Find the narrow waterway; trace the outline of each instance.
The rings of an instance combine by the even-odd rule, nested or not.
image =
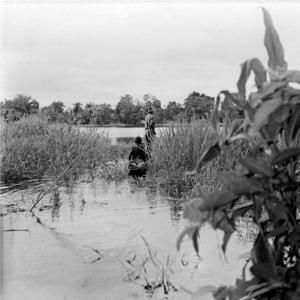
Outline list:
[[[238,236],[233,236],[229,244],[227,254],[228,263],[219,249],[223,233],[214,231],[208,226],[203,227],[200,233],[200,260],[196,257],[190,240],[184,240],[181,250],[177,251],[175,245],[177,237],[186,224],[182,217],[182,202],[160,196],[155,187],[126,180],[119,182],[107,182],[99,179],[92,182],[79,182],[72,187],[61,188],[58,196],[53,197],[53,193],[44,198],[34,211],[34,217],[27,210],[34,202],[40,187],[30,185],[26,188],[16,187],[9,189],[2,188],[2,206],[16,212],[6,214],[1,217],[2,225],[3,300],[63,299],[85,299],[90,300],[103,299],[145,299],[149,296],[143,287],[145,279],[141,277],[134,281],[128,272],[133,268],[127,262],[134,257],[134,265],[149,255],[144,238],[167,271],[169,280],[177,288],[183,286],[192,291],[203,285],[233,284],[236,278],[240,276],[241,268],[245,262],[244,255],[249,249],[249,245],[242,242]],[[184,292],[170,290],[169,299],[188,299],[189,295]],[[151,299],[164,299],[163,289],[158,288]],[[173,273],[166,267],[168,260],[172,262]]]
[[[112,142],[122,141],[126,141],[127,142],[132,141],[133,143],[135,136],[139,136],[143,138],[145,133],[145,129],[142,127],[89,127],[85,127],[83,126],[79,128],[83,131],[87,131],[87,132],[95,130],[95,131],[100,132],[106,137],[112,140]],[[167,127],[157,127],[156,130],[157,135],[158,135]]]

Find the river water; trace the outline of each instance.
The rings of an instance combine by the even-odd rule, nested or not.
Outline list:
[[[226,259],[219,248],[222,238],[222,232],[216,232],[206,225],[200,231],[200,260],[195,254],[190,240],[184,239],[180,251],[176,251],[176,240],[179,234],[187,225],[182,216],[182,208],[185,204],[183,200],[170,199],[159,194],[155,186],[142,182],[138,183],[127,180],[112,182],[96,179],[92,181],[83,178],[72,186],[59,188],[59,194],[50,193],[34,208],[34,217],[28,210],[36,200],[41,187],[30,184],[28,186],[2,187],[1,191],[2,213],[1,221],[2,233],[2,296],[4,300],[50,300],[59,299],[63,300],[134,299],[189,299],[191,297],[182,288],[193,291],[202,286],[210,285],[217,286],[221,284],[234,284],[236,278],[240,276],[250,244],[242,242],[240,236],[234,235],[229,242]],[[163,268],[169,280],[179,291],[171,289],[168,298],[165,298],[163,289],[158,287],[153,294],[146,293],[145,287],[146,283],[145,278],[151,282]],[[141,263],[148,258],[147,274],[140,269]],[[151,261],[151,255],[160,263],[155,267]],[[172,262],[173,274],[167,266]],[[213,299],[208,295],[203,295],[202,299]],[[14,212],[6,214],[7,209]],[[149,247],[153,250],[150,256]],[[138,273],[140,278],[134,278]]]
[[[100,127],[98,128],[93,128],[93,130],[97,130],[97,131],[102,133],[102,134],[110,139],[114,142],[119,141],[134,140],[135,136],[139,136],[143,138],[145,133],[145,129],[142,127]],[[157,135],[159,135],[162,130],[167,127],[157,127],[156,130]],[[81,130],[89,131],[92,128],[88,127],[81,127]]]

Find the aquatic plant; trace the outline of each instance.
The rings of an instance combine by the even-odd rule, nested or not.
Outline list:
[[[262,63],[256,58],[245,61],[241,66],[241,73],[237,84],[238,90],[238,98],[228,91],[222,91],[217,99],[211,120],[213,127],[217,129],[218,109],[221,94],[225,95],[236,105],[244,111],[245,116],[241,123],[240,119],[233,124],[232,129],[227,135],[208,148],[200,157],[193,171],[186,174],[188,176],[194,175],[201,171],[206,164],[229,150],[232,145],[238,140],[243,139],[253,145],[247,156],[239,161],[240,165],[239,173],[232,172],[221,178],[225,189],[208,192],[198,187],[193,199],[189,202],[184,211],[184,216],[193,224],[183,231],[178,239],[177,245],[178,249],[182,240],[185,235],[191,235],[195,252],[199,251],[198,237],[201,224],[208,223],[214,228],[224,231],[222,249],[225,254],[227,245],[232,234],[236,231],[235,222],[236,218],[245,214],[252,216],[253,222],[258,227],[258,232],[252,247],[250,263],[251,278],[246,278],[245,273],[246,263],[243,269],[241,278],[237,279],[235,286],[222,286],[215,289],[214,299],[273,299],[288,299],[293,300],[300,299],[300,241],[299,196],[300,116],[300,90],[292,87],[291,83],[300,83],[300,71],[292,71],[287,69],[287,64],[284,58],[284,51],[277,32],[268,11],[262,8],[265,26],[265,34],[264,43],[269,57],[268,66],[269,81],[267,77],[267,72]],[[255,76],[256,92],[246,95],[246,83],[252,71]],[[193,299],[202,299],[199,295],[194,295]]]
[[[99,129],[90,129],[88,134],[76,127],[63,124],[56,124],[50,123],[43,116],[35,115],[22,118],[20,121],[7,123],[2,120],[1,125],[0,140],[1,146],[0,150],[1,154],[1,179],[5,182],[15,182],[23,180],[39,179],[44,178],[56,178],[66,170],[70,169],[67,178],[77,178],[79,174],[88,171],[93,178],[95,171],[100,167],[104,168],[109,161],[116,160],[120,155],[120,149],[112,145],[110,141],[106,138]]]
[[[220,173],[227,171],[236,170],[237,166],[236,159],[244,156],[248,150],[247,143],[240,141],[236,143],[231,149],[222,155],[216,160],[207,165],[207,167],[199,172],[195,178],[182,176],[183,172],[192,168],[197,163],[197,158],[203,154],[207,148],[214,144],[222,135],[221,131],[215,132],[212,130],[210,124],[206,121],[193,121],[189,123],[175,123],[171,126],[163,129],[159,137],[156,138],[153,147],[153,152],[149,169],[149,176],[159,178],[159,183],[163,191],[167,194],[174,197],[182,197],[191,191],[196,182],[200,182],[208,189],[217,184]]]
[[[145,238],[142,235],[141,238],[145,246],[145,252],[136,252],[135,250],[131,250],[127,252],[124,258],[120,258],[121,253],[116,257],[124,268],[126,272],[126,276],[124,280],[129,282],[133,282],[143,287],[147,294],[151,295],[150,296],[158,293],[166,295],[173,291],[177,291],[178,289],[170,280],[170,275],[173,273],[172,266],[175,263],[171,260],[169,254],[166,259],[165,259],[154,250],[152,248]],[[124,252],[124,248],[122,251]]]
[[[97,169],[96,176],[104,179],[110,181],[114,181],[123,180],[123,179],[128,177],[128,172],[127,163],[126,161],[122,159],[118,159],[118,160],[111,161],[107,163],[101,168]]]
[[[112,144],[111,146],[111,150],[117,158],[124,159],[126,159],[127,160],[133,144],[133,140],[132,143],[128,143],[124,142],[121,140],[117,141],[117,142]]]

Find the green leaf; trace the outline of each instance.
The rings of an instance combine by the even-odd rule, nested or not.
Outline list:
[[[232,219],[234,219],[240,216],[242,216],[253,207],[253,201],[248,201],[240,205],[236,206],[232,209]]]
[[[246,90],[246,84],[250,75],[251,71],[253,71],[255,75],[255,82],[258,89],[261,89],[262,85],[266,80],[266,71],[263,65],[259,59],[255,58],[248,60],[241,64],[241,73],[237,84],[240,97],[245,100]]]
[[[281,203],[276,203],[278,204],[272,205],[272,208],[270,212],[271,218],[274,225],[275,230],[276,229],[280,227],[280,229],[283,229],[286,224],[288,224],[289,220],[288,214],[285,208],[285,205]]]
[[[255,58],[251,60],[251,68],[252,70],[255,74],[255,82],[258,89],[261,89],[264,82],[266,82],[266,70],[262,63],[259,59]]]
[[[196,228],[195,229],[192,235],[192,239],[194,248],[198,256],[199,254],[199,246],[198,241],[199,233],[199,229],[198,227]]]
[[[194,198],[189,201],[184,210],[183,217],[189,220],[194,223],[198,223],[199,221],[201,210],[201,206],[203,205],[204,201],[204,199],[202,198]]]
[[[225,214],[222,210],[214,210],[209,222],[214,229],[219,229],[228,232],[233,232],[234,230],[232,225],[229,221],[229,220]]]
[[[265,242],[264,243],[264,238],[262,237],[260,233],[258,234],[253,247],[253,258],[254,262],[261,263],[270,263],[271,260],[268,249]]]
[[[261,135],[267,140],[274,140],[284,125],[284,123],[289,117],[291,113],[290,104],[285,104],[287,105],[281,105],[270,114],[269,117],[268,123],[260,130]]]
[[[279,152],[276,154],[274,156],[271,161],[272,166],[273,165],[276,165],[284,163],[299,156],[300,154],[300,147],[292,147],[294,148],[289,148]]]
[[[294,242],[292,243],[296,243],[300,241],[300,226],[298,225],[297,227],[293,229],[293,231],[288,234],[288,240]]]
[[[246,168],[251,172],[259,174],[267,177],[271,177],[273,176],[273,172],[271,168],[267,165],[263,163],[258,163],[255,158],[250,157],[246,157],[248,158],[242,159],[240,161],[241,165],[242,165]]]
[[[283,71],[287,70],[287,64],[284,59],[284,50],[279,38],[279,36],[276,30],[273,25],[273,22],[269,13],[265,8],[262,8],[264,20],[265,28],[265,32],[264,43],[269,57],[268,64],[269,67],[274,70],[279,70]]]
[[[242,109],[243,109],[244,105],[244,101],[241,101],[234,96],[233,94],[226,90],[224,90],[220,92],[219,95],[223,94],[226,98],[232,102],[238,107]]]
[[[300,71],[296,70],[292,71],[287,71],[285,75],[285,81],[295,83],[300,83]]]
[[[258,131],[264,126],[268,123],[270,114],[278,108],[281,104],[281,99],[279,98],[277,98],[264,102],[262,105],[258,110],[255,115],[254,120],[254,128],[257,132]]]
[[[237,134],[241,133],[242,129],[243,120],[241,119],[236,119],[236,121],[235,119],[231,125],[231,129],[229,135],[229,137],[231,137]]]
[[[279,279],[276,273],[275,273],[272,265],[268,263],[256,263],[258,264],[254,264],[250,269],[251,272],[258,278],[262,280],[266,281],[270,283],[278,282]]]
[[[285,135],[285,140],[286,144],[290,146],[297,135],[297,133],[300,129],[300,105],[295,105],[295,109],[292,114],[292,116],[288,123],[287,128],[286,126],[284,137]]]
[[[269,285],[268,282],[262,282],[264,283],[257,284],[253,284],[249,286],[246,290],[246,292],[251,293],[257,290],[267,286]]]
[[[263,139],[265,139],[267,141],[273,141],[276,137],[280,129],[280,124],[279,124],[275,122],[273,123],[270,122],[264,126],[260,131],[260,133]]]
[[[245,111],[251,121],[252,119],[253,121],[256,110],[254,107],[253,107],[247,102],[242,98],[238,99],[232,94],[228,91],[224,90],[225,91],[221,91],[220,94],[224,94],[225,97],[236,105],[236,106]]]
[[[252,107],[256,107],[260,104],[261,100],[261,92],[250,92],[248,98],[248,102]]]
[[[189,226],[182,231],[178,237],[176,243],[176,248],[179,252],[180,248],[180,246],[182,241],[185,236],[186,235],[190,236],[193,242],[193,246],[198,256],[199,254],[199,246],[198,242],[199,232],[199,227],[197,226]]]
[[[209,194],[208,198],[204,200],[200,207],[201,210],[214,210],[220,207],[222,207],[226,206],[239,198],[240,197],[231,191],[217,191],[210,194]]]
[[[284,93],[284,97],[287,101],[285,102],[289,102],[293,104],[299,104],[300,102],[300,89],[297,89],[292,87],[288,85],[285,85],[282,89],[282,90]]]
[[[212,215],[211,218],[210,222],[211,226],[215,229],[219,229],[223,231],[224,231],[223,241],[221,246],[222,250],[224,253],[225,255],[227,244],[231,236],[234,231],[234,228],[230,221],[223,211],[219,210],[215,210]]]
[[[186,236],[184,235],[192,235],[196,228],[199,228],[196,226],[188,226],[190,227],[186,227],[180,234],[177,239],[176,244],[176,248],[179,252],[180,249],[180,246],[184,237]]]
[[[288,285],[283,282],[276,282],[274,283],[266,286],[260,289],[256,289],[255,292],[250,294],[245,300],[252,300],[256,298],[258,296],[265,294],[270,291],[274,289],[283,288],[289,288],[289,285]],[[268,298],[263,298],[266,299],[270,299]]]
[[[251,179],[251,180],[244,176],[239,174],[236,174],[232,172],[233,173],[228,173],[224,176],[221,177],[221,180],[224,185],[228,187],[233,193],[238,194],[248,194],[258,193],[263,191],[263,188],[260,186],[258,181],[254,179]]]
[[[207,198],[208,194],[202,187],[198,182],[193,188],[192,191],[192,198]]]
[[[279,237],[283,235],[286,235],[288,233],[289,229],[288,227],[284,227],[280,228],[276,228],[278,229],[272,231],[267,234],[267,236],[268,238],[273,237]]]
[[[290,116],[291,112],[291,105],[287,104],[286,104],[278,107],[275,111],[271,113],[270,117],[270,121],[279,123],[280,124],[282,123]]]
[[[281,81],[277,82],[266,82],[264,83],[262,88],[259,92],[253,93],[251,94],[251,98],[249,94],[249,100],[253,106],[257,106],[258,103],[260,103],[260,101],[268,100],[277,90],[285,86],[286,84],[285,82]]]
[[[231,300],[239,300],[246,296],[246,289],[252,284],[252,280],[250,281],[241,281],[240,283],[236,283],[234,290],[232,290],[229,298]]]
[[[226,252],[226,248],[230,238],[233,233],[234,232],[224,232],[223,241],[221,247],[222,250],[225,255]]]
[[[217,229],[219,224],[220,224],[222,220],[225,216],[224,212],[220,210],[214,210],[209,221],[210,225],[215,229]]]
[[[211,293],[216,290],[217,290],[217,287],[212,285],[207,285],[203,286],[197,289],[197,290],[193,295],[191,299],[192,300],[198,300],[205,295]]]
[[[212,160],[218,156],[221,152],[221,148],[219,144],[219,142],[217,142],[202,154],[202,155],[198,161],[195,168],[194,172],[199,173],[200,170],[203,165],[208,162]]]
[[[247,260],[249,260],[250,259],[252,255],[251,256],[251,252],[247,251],[249,252],[246,252],[238,256],[238,259]]]
[[[228,287],[223,285],[219,287],[213,294],[214,299],[217,300],[223,300],[227,299],[227,297],[231,295],[232,287]]]
[[[203,211],[202,207],[204,203],[206,200],[206,198],[194,198],[189,201],[184,210],[183,217],[194,223],[201,224],[206,221],[210,217],[209,212],[207,212]]]
[[[257,108],[252,107],[249,102],[246,102],[244,110],[250,121],[251,120],[253,122],[257,109]]]
[[[250,74],[249,61],[245,61],[245,62],[241,64],[241,71],[240,76],[237,83],[238,91],[240,98],[244,100],[246,96],[246,83],[248,79]]]

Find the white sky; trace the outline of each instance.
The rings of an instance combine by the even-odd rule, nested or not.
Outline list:
[[[109,103],[114,107],[122,95],[127,93],[140,100],[146,92],[155,95],[165,105],[170,101],[183,102],[190,92],[195,91],[213,96],[223,89],[236,90],[236,82],[239,75],[240,63],[249,58],[258,57],[267,66],[267,57],[263,42],[264,29],[262,13],[259,7],[263,5],[270,12],[285,49],[285,57],[291,69],[300,69],[300,2],[251,2],[247,1],[233,2],[216,1],[188,2],[89,2],[51,1],[23,1],[18,2],[10,1],[1,3],[2,8],[1,27],[1,100],[13,98],[17,93],[23,93],[37,99],[42,107],[54,101],[63,101],[67,107],[78,101],[84,104],[89,102],[100,103]]]

